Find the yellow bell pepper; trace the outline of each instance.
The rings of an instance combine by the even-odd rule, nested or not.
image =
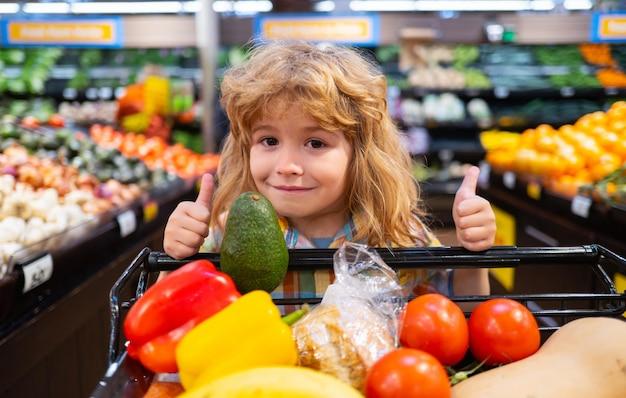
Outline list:
[[[273,303],[269,294],[263,291],[253,291],[243,296],[193,329],[181,340],[176,350],[176,358],[181,381],[186,390],[197,388],[215,379],[231,373],[255,367],[283,365],[295,365],[297,361],[296,347],[290,327],[282,321],[279,310]]]

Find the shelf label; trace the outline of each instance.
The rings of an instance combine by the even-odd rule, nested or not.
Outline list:
[[[515,173],[508,171],[510,172],[505,172],[503,175],[503,182],[504,186],[511,190],[515,189],[516,181],[516,177]]]
[[[507,87],[503,87],[499,86],[494,88],[494,95],[496,98],[503,99],[508,97],[510,93],[510,91]]]
[[[63,91],[63,95],[64,99],[68,99],[71,100],[76,99],[77,95],[77,91],[76,89],[67,87]]]
[[[591,206],[592,202],[591,198],[584,196],[578,195],[574,197],[571,203],[571,212],[576,215],[585,218],[589,218],[589,210]]]
[[[119,225],[120,229],[120,234],[122,238],[123,238],[131,234],[136,230],[137,226],[137,221],[136,216],[133,210],[127,210],[117,216],[117,221]]]
[[[485,189],[489,188],[490,170],[491,172],[490,164],[485,161],[481,161],[479,165],[480,171],[479,177],[478,178],[478,182],[479,186],[483,189]]]
[[[379,18],[377,14],[354,16],[323,16],[313,14],[306,14],[286,16],[258,14],[255,18],[254,25],[254,31],[255,37],[264,41],[273,40],[301,40],[317,42],[326,42],[362,45],[377,45],[380,40],[380,25]]]
[[[149,200],[151,201],[146,202],[143,207],[143,214],[144,222],[147,223],[153,221],[158,215],[159,208],[157,202],[153,200]]]
[[[67,18],[30,20],[26,19],[13,19],[0,21],[0,33],[2,46],[54,46],[77,47],[116,48],[122,47],[123,39],[122,19],[117,17],[108,17],[106,18]]]
[[[22,266],[24,277],[24,281],[23,294],[41,285],[50,279],[53,273],[53,260],[51,254],[47,254],[35,260],[28,264]]]
[[[540,200],[541,196],[541,186],[539,183],[535,182],[529,182],[527,186],[527,195],[531,198],[536,200]]]
[[[560,89],[560,93],[562,97],[567,98],[572,97],[575,95],[575,91],[573,87],[563,87]]]
[[[615,12],[613,13],[594,13],[592,16],[590,38],[592,42],[620,42],[626,39],[626,13],[622,12]]]
[[[617,88],[613,87],[608,87],[606,88],[605,89],[605,94],[608,96],[615,96],[619,94],[619,90]]]

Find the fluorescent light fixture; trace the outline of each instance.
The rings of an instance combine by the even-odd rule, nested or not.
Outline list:
[[[412,11],[416,10],[415,5],[416,1],[380,1],[375,0],[371,1],[351,1],[349,5],[350,9],[354,11]]]
[[[563,3],[565,9],[570,10],[588,10],[592,9],[594,3],[590,0],[565,0]]]
[[[555,8],[555,4],[553,0],[426,0],[404,1],[389,1],[373,0],[371,1],[350,1],[350,8],[354,11],[457,11],[522,11],[526,10],[541,11],[547,11]]]
[[[315,2],[314,7],[313,7],[315,11],[320,12],[332,12],[335,8],[335,2],[333,1],[320,1],[316,3]]]
[[[22,8],[23,12],[33,14],[66,14],[70,12],[70,5],[67,3],[25,3]]]
[[[272,10],[273,6],[271,1],[267,0],[255,1],[242,0],[240,1],[213,1],[213,10],[218,13],[229,12],[233,12],[241,14],[252,14],[262,12],[268,12]]]
[[[19,4],[15,3],[0,3],[0,14],[10,14],[17,13],[19,10]]]
[[[201,0],[197,1],[187,1],[183,3],[183,8],[184,12],[191,13],[195,13],[199,11],[200,11],[201,5]]]
[[[103,2],[81,3],[72,3],[72,12],[78,14],[147,14],[151,13],[158,14],[178,13],[183,11],[183,3],[179,1],[156,1],[134,2]]]
[[[416,1],[416,10],[421,11],[445,11],[449,10],[454,11],[513,11],[536,10],[552,10],[555,6],[553,0],[537,0],[533,1],[513,0],[478,0],[474,1],[470,0],[441,0],[439,1],[427,0]]]

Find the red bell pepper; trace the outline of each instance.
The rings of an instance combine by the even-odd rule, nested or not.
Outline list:
[[[176,346],[183,336],[197,324],[219,311],[240,297],[233,281],[229,276],[216,270],[213,264],[206,260],[197,260],[184,265],[150,288],[131,308],[125,320],[124,331],[129,343],[129,355],[139,358],[143,365],[155,372],[176,372],[175,351]]]

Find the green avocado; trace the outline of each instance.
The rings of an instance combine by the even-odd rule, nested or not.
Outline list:
[[[284,279],[288,264],[288,252],[275,210],[267,199],[257,192],[245,192],[235,200],[230,210],[227,221],[221,249],[221,269],[231,277],[242,294],[255,290],[263,290],[271,293]]]

